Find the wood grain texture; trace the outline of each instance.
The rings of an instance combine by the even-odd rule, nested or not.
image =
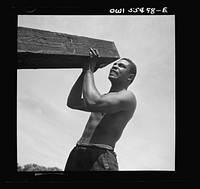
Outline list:
[[[107,65],[120,58],[119,54],[114,43],[115,42],[79,36],[66,34],[35,29],[22,27],[18,27],[17,40],[17,52],[18,60],[17,67],[18,69],[45,68],[81,68],[84,62],[88,60],[89,56],[89,49],[94,48],[98,49],[100,56],[98,64],[100,64],[100,67],[103,67]]]

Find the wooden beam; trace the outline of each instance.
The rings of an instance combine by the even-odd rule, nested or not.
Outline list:
[[[17,54],[18,58],[17,69],[25,69],[48,68],[81,68],[84,62],[89,58],[89,49],[94,48],[98,49],[100,56],[98,64],[100,64],[100,67],[103,67],[120,58],[119,54],[114,43],[115,42],[103,40],[67,34],[47,31],[29,28],[22,27],[18,27],[17,48]]]

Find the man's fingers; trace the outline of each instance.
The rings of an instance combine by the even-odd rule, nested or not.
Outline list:
[[[99,57],[99,53],[97,49],[93,49],[95,53],[95,55]]]
[[[91,59],[93,56],[92,52],[90,50],[89,55]]]
[[[97,49],[91,48],[90,49],[90,53],[89,51],[90,57],[93,57],[93,55],[99,57],[99,53]]]
[[[92,55],[92,58],[94,54],[96,57],[96,53],[94,49],[92,48],[90,48],[90,55]]]

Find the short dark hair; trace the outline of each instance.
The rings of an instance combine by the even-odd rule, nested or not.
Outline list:
[[[130,85],[133,81],[135,77],[137,72],[137,68],[134,62],[128,58],[121,58],[121,60],[126,60],[130,65],[130,73],[133,74],[134,74],[134,76],[130,83]]]

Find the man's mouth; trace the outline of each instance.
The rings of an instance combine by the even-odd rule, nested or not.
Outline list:
[[[116,70],[112,69],[111,68],[110,74],[114,75],[118,75],[118,72]]]

